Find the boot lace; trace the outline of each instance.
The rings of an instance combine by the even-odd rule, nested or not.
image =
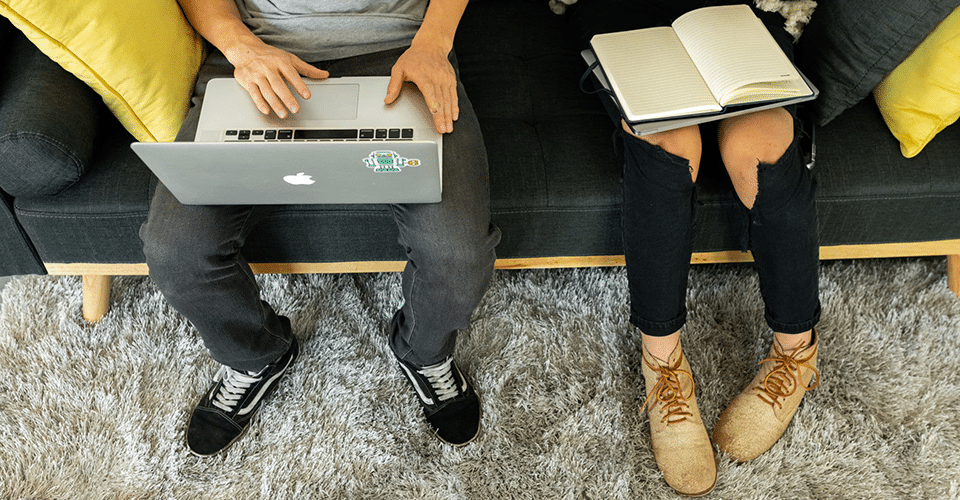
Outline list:
[[[661,414],[664,414],[661,420],[669,425],[682,422],[693,415],[689,411],[688,399],[694,396],[695,383],[691,372],[679,369],[682,360],[681,356],[673,366],[663,367],[655,366],[644,358],[643,360],[649,368],[658,374],[657,382],[641,408],[642,412],[655,397],[657,403],[662,404]],[[688,394],[684,394],[681,383],[682,377],[689,379],[691,387]]]
[[[773,370],[765,377],[763,382],[756,387],[759,391],[757,396],[769,405],[782,408],[783,400],[793,395],[800,386],[802,375],[801,369],[806,368],[814,372],[814,384],[806,388],[810,391],[819,385],[820,374],[816,368],[808,364],[813,356],[812,352],[802,360],[794,357],[806,348],[806,344],[801,344],[790,354],[786,354],[778,344],[774,343],[774,355],[765,359],[758,364],[762,365],[770,360],[775,363]]]
[[[249,388],[261,380],[258,374],[250,374],[234,370],[224,365],[220,369],[215,376],[214,380],[223,382],[215,397],[212,398],[212,405],[228,413],[233,411]]]
[[[432,387],[433,387],[439,401],[445,401],[453,398],[459,395],[459,391],[452,367],[452,358],[448,358],[447,360],[438,364],[419,369],[418,372],[427,378]]]

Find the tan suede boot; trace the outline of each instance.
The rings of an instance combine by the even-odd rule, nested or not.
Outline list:
[[[761,369],[750,383],[723,412],[714,428],[713,440],[721,452],[738,462],[744,462],[754,459],[772,447],[781,436],[792,419],[805,393],[818,385],[820,377],[816,368],[817,362],[818,344],[815,331],[811,345],[802,344],[791,353],[785,353],[775,340],[768,358],[760,363]]]
[[[679,493],[690,496],[702,496],[712,491],[716,485],[717,473],[715,457],[709,436],[701,419],[695,396],[695,386],[690,367],[678,342],[667,364],[652,355],[644,347],[642,372],[645,380],[647,398],[644,405],[648,413],[652,445],[657,463],[667,483]]]

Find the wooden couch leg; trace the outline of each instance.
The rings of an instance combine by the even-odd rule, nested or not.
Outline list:
[[[108,312],[110,301],[110,293],[112,280],[112,276],[108,275],[83,275],[83,303],[82,312],[84,319],[90,322],[95,323],[99,322]]]
[[[947,258],[948,285],[949,289],[959,296],[960,296],[960,255],[948,255]]]

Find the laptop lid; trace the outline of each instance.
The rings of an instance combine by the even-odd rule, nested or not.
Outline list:
[[[260,113],[242,88],[231,78],[213,79],[208,83],[194,142],[156,143],[135,143],[130,147],[183,204],[298,204],[321,203],[439,203],[441,195],[442,136],[435,131],[431,116],[416,86],[407,84],[396,102],[389,106],[383,104],[389,77],[345,77],[307,82],[312,94],[309,100],[300,99],[301,111],[284,119]]]

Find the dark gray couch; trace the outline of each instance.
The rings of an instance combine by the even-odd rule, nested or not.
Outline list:
[[[471,3],[460,27],[456,47],[463,80],[481,122],[490,159],[493,218],[504,234],[498,250],[500,268],[601,265],[621,262],[619,163],[612,146],[612,125],[596,97],[582,93],[577,83],[584,68],[578,54],[577,37],[567,17],[551,13],[544,0],[481,0]],[[0,21],[0,180],[0,275],[56,273],[105,276],[146,272],[137,231],[145,216],[156,179],[128,148],[133,139],[86,86],[41,54],[4,20]],[[822,255],[826,259],[949,254],[954,290],[960,292],[956,279],[960,262],[960,127],[949,127],[918,158],[904,159],[871,98],[865,99],[817,131],[816,172]],[[244,251],[259,271],[291,272],[395,269],[404,258],[390,214],[381,206],[323,206],[283,206],[255,230]],[[730,225],[736,198],[721,168],[703,167],[695,262],[722,262],[742,260]],[[798,49],[816,52],[822,40],[806,43],[806,36]],[[103,311],[86,314],[93,320]]]

